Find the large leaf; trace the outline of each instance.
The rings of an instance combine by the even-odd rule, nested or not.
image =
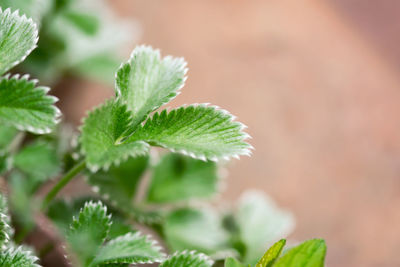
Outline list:
[[[272,267],[277,259],[280,255],[286,243],[286,241],[285,239],[281,239],[281,240],[277,242],[267,250],[267,251],[263,256],[258,262],[256,265],[256,267]]]
[[[183,251],[185,252],[176,253],[168,258],[167,260],[162,263],[159,267],[210,267],[213,265],[213,261],[207,256],[204,254],[193,251],[187,252],[189,251]]]
[[[98,264],[117,264],[126,263],[130,264],[147,263],[161,262],[165,255],[159,250],[161,249],[154,240],[152,240],[147,236],[143,236],[138,232],[134,234],[130,233],[123,236],[117,238],[110,241],[102,247],[101,247],[96,256],[93,263]]]
[[[117,96],[128,105],[128,109],[132,111],[133,115],[133,127],[135,127],[141,122],[145,120],[148,114],[158,108],[162,105],[168,102],[177,95],[178,91],[184,84],[186,69],[186,62],[181,58],[174,58],[169,56],[161,59],[159,50],[154,50],[150,47],[144,46],[138,46],[133,52],[129,61],[121,66],[116,75],[116,86]]]
[[[216,213],[210,209],[204,209],[200,210],[187,208],[183,208],[173,212],[168,216],[164,225],[164,231],[167,244],[173,251],[189,249],[192,250],[197,250],[209,254],[214,253],[222,249],[225,249],[228,242],[228,235],[222,227],[222,223]]]
[[[38,31],[36,26],[31,19],[27,19],[25,15],[20,16],[17,11],[11,13],[11,9],[2,10],[0,6],[0,59],[1,57],[0,66],[0,75],[5,73],[20,62],[24,60],[29,53],[35,48],[38,40]]]
[[[41,267],[37,264],[38,258],[37,257],[33,255],[31,251],[26,249],[22,247],[17,247],[19,248],[9,248],[0,252],[0,266],[5,267]]]
[[[249,136],[242,131],[244,127],[241,123],[232,121],[234,117],[227,112],[211,106],[202,105],[196,106],[191,105],[187,107],[182,107],[170,111],[169,113],[165,110],[160,113],[155,113],[153,117],[146,122],[144,126],[139,128],[129,139],[130,141],[143,140],[152,145],[160,146],[181,153],[204,160],[209,159],[215,161],[222,158],[236,157],[240,155],[250,155],[250,145],[243,141]]]
[[[259,260],[270,245],[281,238],[287,236],[293,229],[295,224],[293,215],[290,213],[277,207],[275,203],[269,197],[263,193],[258,191],[248,191],[241,197],[235,217],[238,225],[241,239],[246,246],[245,262],[255,264]]]
[[[109,231],[111,222],[110,218],[107,214],[107,208],[100,202],[95,203],[93,202],[87,202],[81,211],[78,217],[74,219],[68,232],[67,237],[68,242],[72,251],[74,251],[81,264],[86,265],[90,264],[98,250],[102,245],[106,238]]]
[[[109,200],[116,206],[125,210],[129,210],[134,196],[137,190],[138,184],[142,176],[148,165],[148,156],[138,156],[140,157],[131,158],[117,166],[113,166],[107,171],[101,170],[95,173],[89,174],[88,179],[89,183],[93,186],[94,191],[100,193],[105,199]]]
[[[82,151],[86,156],[86,161],[87,165],[92,171],[96,171],[101,168],[107,169],[113,164],[117,165],[121,162],[125,160],[130,156],[137,156],[146,154],[148,150],[148,146],[145,142],[141,141],[122,142],[125,136],[127,130],[131,124],[131,119],[130,114],[127,110],[126,106],[117,101],[109,101],[88,114],[85,120],[82,129],[81,141],[82,147]]]
[[[159,203],[172,202],[200,198],[207,198],[213,196],[217,191],[218,184],[217,167],[215,163],[210,161],[206,162],[181,155],[171,153],[162,157],[159,163],[155,167],[149,188],[147,199],[148,202]]]
[[[50,88],[40,86],[36,86],[37,80],[29,80],[27,75],[25,75],[20,78],[18,74],[10,78],[8,77],[2,77],[0,80],[0,122],[12,125],[20,130],[26,130],[38,134],[49,133],[58,121],[58,119],[60,112],[53,104],[58,100],[53,96],[46,95]]]
[[[273,266],[276,267],[299,267],[297,266],[306,267],[323,267],[327,248],[324,240],[320,239],[312,239],[305,242],[293,248],[288,251],[280,258],[276,262]]]

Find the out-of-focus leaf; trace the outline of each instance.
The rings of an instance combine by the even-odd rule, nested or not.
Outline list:
[[[0,152],[3,151],[5,151],[12,141],[16,135],[17,134],[17,130],[13,127],[5,125],[1,125],[0,128]]]
[[[237,260],[235,258],[229,257],[225,260],[224,267],[246,267],[245,265],[241,263]]]
[[[98,17],[97,17],[93,14],[85,13],[73,10],[65,11],[63,15],[67,20],[73,24],[84,33],[88,35],[95,35],[98,31],[100,26]]]

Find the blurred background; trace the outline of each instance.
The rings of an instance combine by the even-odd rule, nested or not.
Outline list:
[[[290,239],[301,240],[317,237],[325,238],[328,245],[327,266],[400,266],[398,254],[400,250],[400,125],[398,118],[400,111],[400,22],[399,18],[400,2],[395,0],[368,1],[356,0],[295,1],[285,0],[219,0],[187,1],[109,0],[117,15],[128,20],[135,20],[135,27],[130,28],[135,44],[142,43],[161,49],[162,53],[185,57],[189,64],[189,77],[181,95],[173,101],[172,106],[196,102],[208,102],[221,106],[238,116],[238,120],[248,125],[255,150],[252,157],[233,161],[230,166],[224,192],[221,197],[222,202],[235,201],[243,190],[256,187],[270,195],[283,207],[293,212],[297,219],[297,227]],[[66,79],[60,87],[68,85],[68,91],[59,89],[60,105],[67,120],[78,123],[87,110],[113,94],[111,87],[94,81]],[[122,52],[127,59],[130,48]]]

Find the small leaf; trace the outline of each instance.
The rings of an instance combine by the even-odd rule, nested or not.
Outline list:
[[[38,258],[32,254],[32,252],[20,246],[21,247],[13,248],[9,248],[0,252],[0,266],[5,267],[39,267],[41,266],[36,263],[38,260]]]
[[[140,157],[131,158],[117,166],[113,166],[107,171],[102,170],[95,173],[89,174],[88,179],[89,183],[93,186],[93,190],[97,192],[107,200],[109,199],[116,206],[124,210],[129,210],[135,194],[137,190],[138,184],[148,165],[148,156],[138,156]]]
[[[63,13],[64,17],[70,22],[73,24],[84,33],[91,36],[96,35],[99,29],[99,21],[98,17],[91,14],[85,13],[82,12],[69,10],[69,11]]]
[[[237,260],[234,258],[230,257],[225,260],[225,262],[224,267],[246,267],[245,265],[241,263]]]
[[[161,262],[165,255],[160,251],[161,248],[157,245],[155,241],[148,238],[148,236],[143,236],[138,232],[134,234],[130,233],[123,236],[117,238],[110,241],[102,247],[100,249],[95,258],[93,262],[95,264],[121,264],[126,263],[131,264],[146,263],[150,263]]]
[[[209,254],[211,254],[221,250],[227,248],[228,238],[227,232],[222,227],[222,223],[216,213],[210,209],[205,209],[199,210],[187,208],[182,208],[171,213],[166,219],[164,226],[164,230],[166,241],[169,247],[174,251],[187,249],[200,251]]]
[[[107,216],[107,208],[100,202],[95,203],[93,202],[87,202],[79,214],[78,218],[74,218],[67,236],[68,244],[69,242],[71,248],[75,253],[79,261],[84,265],[89,265],[92,261],[96,253],[105,240],[109,231],[111,222],[110,220],[110,216]]]
[[[186,69],[186,62],[181,58],[174,58],[169,56],[161,59],[159,50],[154,50],[150,47],[144,46],[139,46],[133,51],[130,60],[121,66],[116,75],[116,89],[117,97],[127,104],[128,109],[132,111],[133,118],[133,128],[146,119],[147,115],[164,104],[168,102],[177,95],[178,91],[184,84]]]
[[[20,130],[26,130],[30,132],[38,134],[49,133],[58,121],[58,119],[60,112],[53,104],[58,100],[55,97],[47,95],[49,88],[40,86],[36,87],[37,80],[28,80],[28,76],[25,75],[20,78],[18,74],[9,78],[8,76],[0,78],[0,122],[6,123],[12,125]]]
[[[133,141],[143,140],[152,145],[159,146],[197,158],[205,160],[207,159],[215,161],[222,158],[236,157],[240,155],[249,155],[251,146],[243,141],[249,136],[241,131],[244,127],[241,123],[233,122],[233,116],[222,110],[204,105],[193,106],[183,107],[169,111],[169,113],[165,110],[160,113],[155,113],[151,119],[148,119],[144,126],[140,127],[128,140]]]
[[[285,253],[281,258],[279,258],[273,266],[276,267],[295,267],[299,266],[306,267],[323,267],[327,248],[324,240],[320,239],[312,239],[305,242],[297,246],[292,248]]]
[[[285,239],[281,239],[281,240],[277,242],[271,247],[270,247],[264,255],[259,261],[256,265],[256,267],[272,267],[277,259],[280,255],[286,243],[286,241]]]
[[[177,253],[176,253],[163,262],[159,267],[210,267],[213,265],[213,261],[207,256],[204,254],[193,251],[187,252],[189,251],[185,251]]]
[[[200,198],[208,198],[214,195],[217,191],[218,184],[217,167],[214,162],[206,162],[177,154],[170,153],[162,157],[159,163],[155,167],[149,188],[147,199],[148,202],[157,203],[165,203]]]
[[[11,13],[10,8],[3,11],[0,7],[0,59],[1,57],[0,66],[0,76],[25,59],[36,46],[38,39],[38,31],[36,26],[31,19],[27,19],[25,15],[20,16],[17,11]]]
[[[80,141],[82,145],[82,151],[86,158],[87,166],[94,172],[101,168],[107,169],[113,164],[117,165],[131,156],[145,155],[148,151],[148,145],[142,141],[122,142],[125,136],[126,131],[131,123],[130,113],[127,110],[126,106],[118,102],[109,101],[88,114],[85,120],[82,129],[82,133]]]

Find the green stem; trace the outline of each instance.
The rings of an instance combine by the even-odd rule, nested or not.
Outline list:
[[[69,172],[65,174],[53,188],[48,193],[44,199],[43,203],[42,204],[42,211],[45,211],[50,203],[62,188],[63,188],[78,174],[83,170],[85,169],[86,165],[84,160],[83,160],[72,168]]]

